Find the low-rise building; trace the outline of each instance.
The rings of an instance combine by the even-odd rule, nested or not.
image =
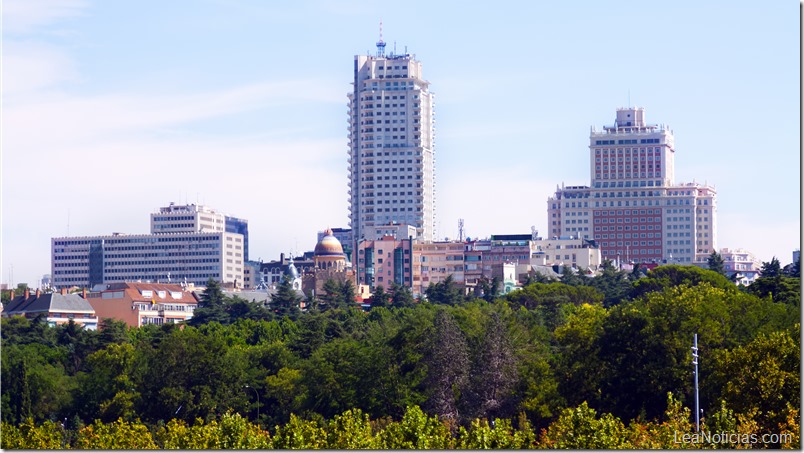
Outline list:
[[[67,323],[71,320],[89,330],[97,330],[99,318],[91,304],[86,299],[86,292],[79,294],[69,294],[65,288],[58,292],[46,293],[37,290],[33,293],[26,289],[24,294],[16,296],[12,290],[10,302],[3,307],[2,317],[22,316],[31,319],[42,315],[50,326],[54,326]]]
[[[181,285],[131,282],[107,284],[103,290],[89,292],[87,299],[100,319],[109,318],[124,321],[129,327],[138,327],[148,324],[155,324],[159,325],[182,322],[191,318],[198,304],[198,300],[193,292],[184,290]]]
[[[720,253],[726,274],[734,279],[738,284],[749,285],[759,277],[762,264],[760,260],[755,257],[754,254],[743,249],[737,249],[721,248]]]

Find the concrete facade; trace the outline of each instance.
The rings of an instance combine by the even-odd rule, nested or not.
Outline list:
[[[376,56],[356,55],[354,61],[353,89],[349,94],[349,199],[350,221],[355,245],[368,236],[373,226],[394,222],[415,225],[418,237],[433,241],[435,230],[435,167],[433,95],[422,73],[422,64],[409,54],[399,55],[385,55],[385,43],[380,40]]]
[[[51,273],[54,287],[89,287],[116,282],[175,282],[192,284],[203,287],[210,277],[225,286],[242,288],[244,284],[244,265],[247,253],[246,235],[226,230],[248,231],[244,220],[225,216],[207,207],[193,205],[177,206],[171,205],[151,214],[151,234],[132,235],[116,233],[110,235],[83,237],[64,237],[51,239]]]
[[[630,107],[617,110],[615,124],[598,131],[593,128],[590,135],[590,186],[561,186],[547,201],[549,237],[574,237],[594,240],[599,244],[603,259],[641,263],[662,262],[684,264],[704,262],[716,248],[716,190],[702,183],[674,183],[675,147],[672,131],[665,125],[650,125],[645,122],[644,108]]]
[[[198,300],[193,292],[187,291],[178,284],[130,283],[113,283],[106,285],[105,289],[88,293],[87,299],[95,310],[99,318],[111,318],[123,321],[130,327],[138,327],[149,324],[161,325],[165,324],[183,322],[191,318],[198,304]]]

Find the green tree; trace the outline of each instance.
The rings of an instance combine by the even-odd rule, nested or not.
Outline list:
[[[218,281],[210,277],[200,299],[198,306],[193,313],[192,317],[187,323],[192,326],[198,326],[212,322],[217,322],[224,325],[229,324],[231,320],[227,310],[227,300]]]
[[[603,327],[604,321],[608,314],[607,310],[600,305],[594,305],[586,303],[579,306],[568,315],[567,322],[555,329],[554,336],[558,352],[554,359],[554,366],[560,394],[563,395],[570,407],[576,406],[586,401],[594,406],[598,405],[602,397],[600,387],[603,377],[603,365],[600,358],[600,338],[603,333]]]
[[[310,421],[304,420],[292,414],[288,423],[282,426],[277,426],[273,441],[274,448],[279,449],[306,449],[310,450],[315,449],[323,449],[327,448],[327,431],[316,421]]]
[[[608,413],[598,418],[595,410],[591,408],[584,402],[578,407],[565,409],[556,421],[552,423],[546,431],[538,448],[575,449],[575,450],[586,449],[609,450],[614,449],[629,449],[633,447],[628,440],[627,431],[624,425],[620,419]]]
[[[301,298],[295,291],[288,276],[283,276],[276,293],[272,296],[271,303],[272,309],[280,316],[289,316],[294,319],[300,311],[299,306]]]
[[[721,255],[713,250],[707,261],[708,263],[708,269],[712,271],[725,276],[726,274],[724,265],[724,261]]]
[[[390,288],[392,306],[395,308],[399,308],[412,307],[414,304],[414,299],[410,289],[406,286],[402,285],[392,281]]]
[[[45,421],[41,426],[36,426],[30,417],[18,425],[2,422],[0,429],[2,436],[0,436],[0,448],[7,450],[49,450],[62,449],[66,447],[63,436],[63,431],[61,427],[58,423],[51,421]]]
[[[752,414],[761,433],[775,433],[786,421],[789,410],[788,404],[795,408],[800,406],[800,348],[798,327],[793,334],[781,331],[758,335],[751,343],[726,352],[716,358],[718,364],[713,378],[719,383],[727,406],[739,414]]]
[[[449,274],[443,281],[436,283],[430,283],[425,292],[428,301],[434,304],[457,305],[464,301],[463,289],[455,282],[452,274]]]
[[[782,275],[780,261],[774,256],[770,262],[763,262],[761,268],[760,272],[762,277],[777,277]]]
[[[364,413],[359,409],[350,409],[339,415],[337,415],[328,423],[326,428],[327,434],[327,449],[339,450],[350,449],[377,449],[377,443],[373,435],[371,426],[368,415]]]
[[[400,421],[391,423],[377,435],[377,449],[415,449],[419,450],[430,449],[444,450],[453,448],[454,442],[448,427],[439,421],[437,417],[429,417],[417,406],[409,406]]]
[[[129,450],[158,449],[146,425],[136,422],[127,422],[120,419],[112,423],[105,424],[98,420],[91,425],[85,427],[79,431],[74,447],[75,449],[90,450],[99,449],[103,450],[124,449]]]
[[[696,266],[668,265],[661,265],[649,271],[646,277],[634,282],[633,287],[630,292],[630,298],[634,299],[649,293],[660,292],[668,288],[683,285],[690,286],[695,286],[706,281],[711,287],[732,291],[737,290],[732,282],[724,276],[713,271],[700,268]]]
[[[604,306],[609,307],[618,304],[627,298],[631,288],[631,284],[627,276],[626,272],[616,269],[610,260],[606,260],[601,264],[601,273],[590,280],[589,285],[596,289],[604,295]]]
[[[372,295],[372,308],[385,307],[390,307],[391,298],[382,285],[376,286]]]

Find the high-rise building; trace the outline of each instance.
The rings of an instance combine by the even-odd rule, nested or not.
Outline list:
[[[422,64],[409,53],[385,55],[385,44],[380,37],[376,55],[355,55],[353,90],[349,94],[349,194],[350,224],[355,245],[367,236],[373,226],[394,223],[414,225],[418,238],[433,241],[435,232],[434,108],[433,95],[422,73]]]
[[[655,262],[680,263],[704,262],[716,248],[716,192],[714,187],[695,183],[674,183],[675,144],[672,131],[666,126],[652,125],[645,122],[644,107],[618,108],[614,126],[605,126],[601,132],[592,128],[589,149],[591,182],[590,186],[570,186],[559,188],[548,200],[548,229],[551,237],[576,237],[595,240],[600,247],[604,259],[645,263]]]

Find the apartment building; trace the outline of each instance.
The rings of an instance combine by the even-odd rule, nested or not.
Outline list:
[[[354,59],[354,76],[352,90],[349,94],[349,199],[350,221],[355,247],[363,239],[371,239],[368,235],[374,226],[395,222],[416,226],[416,236],[425,240],[433,240],[435,229],[435,181],[434,116],[434,100],[429,83],[423,78],[422,63],[410,54],[385,54],[385,43],[379,39],[376,55],[357,55]]]
[[[127,282],[107,284],[103,290],[88,293],[87,301],[91,304],[100,319],[109,318],[123,321],[130,327],[138,327],[149,324],[159,325],[183,322],[190,319],[198,304],[198,300],[193,292],[187,291],[178,284],[164,284]]]

